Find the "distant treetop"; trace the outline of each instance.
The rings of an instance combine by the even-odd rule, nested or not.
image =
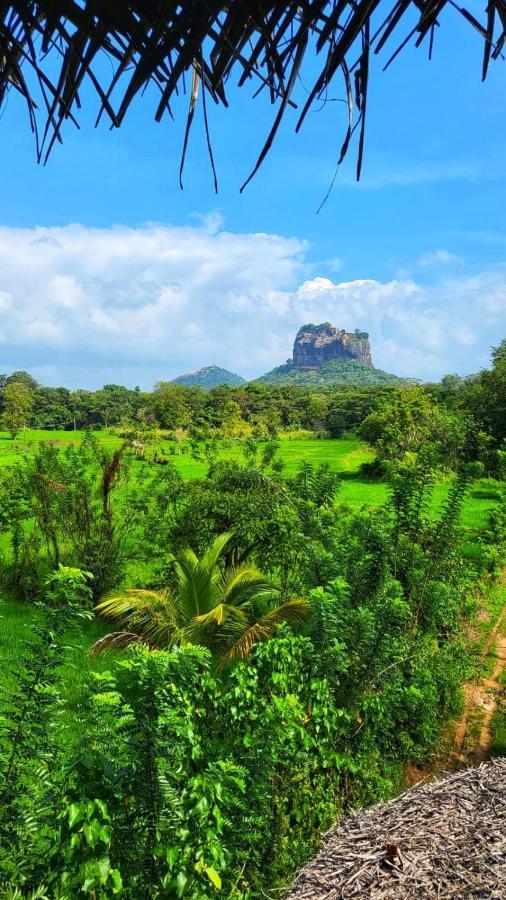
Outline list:
[[[309,323],[300,327],[299,332],[314,333],[322,329],[327,328],[333,328],[332,324],[329,322],[322,322],[324,323],[317,324]]]

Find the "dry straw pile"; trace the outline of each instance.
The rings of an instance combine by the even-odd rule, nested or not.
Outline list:
[[[460,771],[438,782],[412,788],[394,800],[354,814],[326,835],[322,849],[314,861],[303,870],[285,900],[337,900],[341,898],[382,898],[390,900],[407,898],[506,898],[506,758],[499,758],[481,766]]]

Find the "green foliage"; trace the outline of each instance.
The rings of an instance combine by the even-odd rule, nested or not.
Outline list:
[[[465,419],[441,409],[422,387],[415,387],[405,390],[397,390],[379,399],[375,407],[363,421],[360,427],[360,435],[376,448],[378,460],[408,461],[430,445],[436,458],[453,468],[460,458],[466,439],[467,424]]]
[[[243,420],[239,404],[232,400],[228,400],[224,405],[222,422],[221,427],[221,433],[225,439],[236,439],[249,436],[252,430],[251,426]]]
[[[356,431],[360,425],[373,408],[378,400],[378,392],[370,389],[362,389],[333,394],[329,399],[329,408],[326,423],[329,433],[334,437],[339,437],[345,433]]]
[[[492,351],[492,369],[482,371],[470,386],[468,402],[477,420],[487,432],[493,436],[497,446],[501,446],[506,440],[506,338]]]
[[[83,572],[80,568],[64,566],[60,563],[58,569],[49,574],[44,581],[46,598],[49,604],[56,606],[69,605],[77,608],[90,607],[92,599],[92,591],[88,582],[94,578],[91,572]]]
[[[131,461],[122,447],[110,453],[103,450],[91,434],[79,445],[70,446],[63,452],[53,445],[41,444],[36,454],[19,465],[0,472],[0,524],[10,537],[10,552],[5,561],[10,585],[24,596],[37,590],[45,574],[61,565],[80,568],[93,574],[92,588],[95,598],[118,582],[122,575],[134,521],[148,514],[146,502],[140,502],[135,484],[119,499],[119,490],[127,488]],[[167,485],[168,475],[159,479]]]
[[[461,556],[458,514],[472,472],[465,468],[457,477],[438,519],[427,516],[435,476],[427,460],[396,474],[388,514],[364,511],[332,519],[332,548],[341,574],[311,592],[312,616],[305,635],[294,635],[285,624],[271,640],[256,646],[248,659],[217,674],[209,650],[190,644],[163,652],[133,646],[125,657],[111,658],[112,672],[91,678],[81,711],[82,727],[78,744],[56,742],[59,701],[58,670],[50,654],[62,652],[54,638],[42,664],[45,684],[53,684],[44,707],[30,700],[20,711],[25,727],[19,759],[31,748],[35,765],[53,766],[41,803],[29,806],[37,838],[26,844],[25,826],[7,829],[0,872],[8,882],[22,855],[21,842],[30,849],[29,866],[22,870],[27,889],[44,882],[55,896],[116,892],[132,898],[175,896],[206,900],[217,892],[226,897],[260,898],[264,889],[281,886],[314,849],[320,833],[338,816],[343,806],[382,799],[398,787],[404,762],[426,763],[448,719],[459,711],[461,682],[470,674],[472,659],[459,634],[469,609],[470,573]],[[289,490],[307,516],[331,509],[334,486],[330,472],[304,467],[290,482]],[[39,776],[18,765],[7,810],[18,802],[20,778],[26,779],[24,796]],[[11,747],[15,721],[6,735]],[[39,683],[41,653],[36,651]]]
[[[225,385],[235,387],[245,383],[245,380],[240,376],[225,369],[212,365],[179,376],[173,380],[174,383],[188,387],[200,387],[205,390],[209,390],[217,386]]]
[[[332,558],[330,525],[336,515],[333,505],[341,479],[324,464],[317,467],[304,463],[294,478],[281,478],[273,454],[276,448],[272,445],[267,457],[263,452],[255,465],[229,461],[216,463],[210,469],[206,479],[189,483],[180,497],[177,514],[170,522],[167,543],[182,547],[193,545],[201,552],[218,535],[226,531],[233,534],[226,551],[227,564],[240,564],[250,557],[261,570],[274,573],[285,594],[304,593],[307,588],[337,574]]]
[[[185,427],[190,424],[191,418],[191,410],[187,400],[187,396],[185,390],[182,386],[167,382],[159,382],[154,386],[153,407],[158,423],[164,428]]]
[[[82,593],[86,594],[86,572],[58,570],[47,582],[47,600],[42,619],[28,627],[21,657],[12,662],[9,671],[3,675],[8,688],[3,691],[0,715],[0,863],[0,883],[14,881],[18,887],[25,883],[32,888],[42,881],[42,873],[47,874],[47,857],[53,837],[53,825],[63,773],[55,736],[58,729],[61,698],[59,687],[59,671],[65,648],[65,639],[78,630],[82,621],[89,616],[81,610]]]
[[[102,799],[81,798],[79,801],[68,803],[63,816],[63,824],[59,834],[59,840],[62,852],[59,864],[63,870],[61,881],[61,890],[65,896],[73,896],[78,892],[96,897],[98,895],[119,894],[122,890],[122,880],[119,870],[111,866],[109,854],[111,843],[111,819],[106,805]]]
[[[325,429],[337,436],[350,429],[355,429],[371,411],[370,399],[396,389],[409,390],[415,383],[413,379],[400,378],[354,361],[330,361],[316,371],[299,372],[290,361],[253,382],[230,385],[230,379],[212,386],[218,367],[208,367],[195,376],[202,383],[192,387],[182,383],[159,382],[149,394],[112,384],[95,391],[42,387],[26,372],[15,372],[8,376],[0,376],[0,413],[5,407],[6,390],[19,385],[27,390],[34,403],[28,419],[35,427],[64,429],[117,426],[132,428],[150,428],[157,424],[169,429],[215,429],[221,427],[226,402],[233,401],[239,405],[242,419],[252,428],[256,437],[272,436],[282,428],[304,427],[319,431]],[[497,455],[504,452],[506,410],[504,340],[492,353],[492,368],[465,378],[455,375],[445,376],[439,385],[425,385],[422,390],[448,412],[473,421],[472,433],[476,441],[476,458],[483,459],[490,474],[503,478],[504,461]],[[355,329],[354,340],[365,340],[368,333]],[[316,331],[329,323],[322,326],[304,326],[304,330]],[[353,401],[346,399],[350,393],[355,395]]]
[[[469,386],[450,384],[440,389],[384,387],[305,392],[295,386],[200,389],[161,385],[155,398],[139,397],[143,416],[127,427],[128,440],[150,441],[150,408],[170,425],[175,459],[204,477],[184,481],[153,431],[153,453],[115,443],[106,451],[93,436],[76,446],[42,448],[0,474],[0,526],[3,533],[4,576],[23,584],[32,604],[12,623],[2,622],[1,645],[17,632],[0,677],[0,894],[9,897],[173,898],[250,900],[283,890],[295,870],[313,853],[320,836],[346,809],[384,799],[402,787],[405,764],[427,765],[461,703],[460,686],[473,670],[475,654],[463,638],[483,584],[499,573],[506,531],[503,493],[497,481],[477,481],[485,453],[500,451],[488,419],[475,442],[462,441],[470,413]],[[89,624],[91,596],[105,587],[115,588],[116,613],[132,631],[156,640],[161,650],[137,644],[105,657],[83,659],[88,646],[100,633],[100,623]],[[386,475],[385,484],[356,482],[356,467],[373,453],[357,441],[276,442],[266,438],[281,427],[356,428],[365,417]],[[294,630],[281,612],[288,597],[310,596],[311,616]],[[217,438],[223,430],[244,422],[252,432],[226,447]],[[461,527],[463,506],[468,495],[480,515]],[[225,668],[216,664],[247,634],[246,643]],[[131,583],[149,585],[145,592],[128,590]],[[121,394],[109,386],[109,399]]]
[[[309,323],[300,327],[299,332],[304,333],[315,333],[321,330],[333,327],[330,322],[327,321],[319,324],[315,324]]]
[[[231,534],[223,534],[216,538],[200,559],[187,547],[172,558],[175,586],[162,591],[130,590],[110,593],[101,601],[96,609],[102,615],[116,621],[129,630],[107,635],[95,645],[94,652],[116,649],[144,639],[154,646],[163,648],[193,644],[205,647],[211,651],[218,667],[223,668],[240,659],[247,657],[255,644],[270,637],[282,621],[298,626],[307,618],[310,610],[308,603],[301,599],[289,599],[275,607],[272,602],[279,597],[279,590],[273,583],[265,579],[254,566],[244,563],[223,569],[219,565],[220,558],[230,540]]]
[[[389,384],[407,385],[411,383],[409,379],[404,379],[400,377],[366,365],[354,360],[344,361],[332,360],[325,363],[318,369],[313,371],[302,372],[289,361],[257,379],[257,383],[271,385],[294,385],[305,388],[324,387],[332,387],[345,384],[367,386]]]
[[[30,422],[30,418],[33,406],[33,399],[32,394],[28,386],[19,380],[7,383],[3,391],[3,408],[2,419],[3,427],[10,432],[13,439],[16,437],[17,433],[28,426]]]

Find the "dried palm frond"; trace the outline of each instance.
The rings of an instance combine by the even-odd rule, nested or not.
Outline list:
[[[91,657],[110,652],[121,651],[135,644],[142,644],[150,646],[148,641],[145,636],[133,632],[123,631],[118,632],[113,632],[105,635],[94,643],[91,647],[89,652]]]
[[[240,87],[255,84],[257,93],[265,91],[277,109],[272,126],[246,184],[260,167],[272,144],[287,108],[297,106],[293,95],[303,72],[308,95],[298,116],[297,131],[314,105],[326,99],[337,78],[341,78],[348,115],[339,161],[347,154],[353,134],[358,128],[357,177],[362,165],[371,53],[383,53],[388,66],[408,42],[427,43],[430,56],[439,19],[448,6],[478,32],[483,44],[482,75],[485,79],[491,59],[498,59],[506,42],[506,0],[484,0],[483,22],[450,0],[395,0],[382,4],[377,0],[302,0],[296,3],[238,0],[204,0],[198,3],[167,0],[43,0],[39,2],[0,3],[0,106],[11,88],[24,97],[40,160],[46,159],[56,141],[61,141],[63,124],[67,118],[76,123],[83,85],[89,84],[97,94],[100,108],[97,122],[105,113],[112,127],[120,127],[133,102],[150,85],[157,87],[158,99],[154,112],[156,121],[171,113],[173,100],[185,87],[185,78],[191,82],[191,94],[184,138],[181,171],[183,167],[191,124],[200,95],[207,145],[216,182],[207,115],[206,98],[227,107],[227,90],[232,75]],[[105,55],[110,61],[111,69],[101,63]]]

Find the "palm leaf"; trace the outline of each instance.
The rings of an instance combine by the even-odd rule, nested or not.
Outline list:
[[[246,658],[250,653],[254,645],[271,637],[277,626],[283,622],[296,626],[303,624],[309,616],[311,611],[311,605],[307,599],[298,598],[287,601],[279,607],[271,610],[250,626],[219,660],[218,669],[220,670],[228,666],[237,660]]]
[[[191,548],[185,549],[181,551],[173,558],[176,577],[178,582],[178,605],[181,624],[189,622],[192,618],[209,612],[218,600],[218,591],[217,587],[220,575],[217,565],[219,558],[230,538],[230,534],[226,533],[217,537],[203,556],[199,559]]]
[[[107,618],[117,621],[121,624],[139,632],[154,642],[167,646],[171,641],[172,633],[179,625],[172,595],[167,591],[154,591],[135,589],[130,589],[120,592],[111,592],[95,607],[95,611]]]
[[[223,604],[219,604],[208,613],[194,618],[183,628],[178,630],[174,635],[174,643],[181,644],[192,643],[207,647],[218,655],[230,645],[231,640],[237,640],[240,636],[249,626],[249,621],[245,612],[241,609]]]
[[[108,634],[96,641],[89,650],[89,655],[92,657],[109,652],[120,651],[136,644],[144,644],[149,646],[149,642],[147,641],[146,637],[134,632],[121,631]]]
[[[185,550],[180,552],[174,563],[174,568],[177,581],[177,601],[180,623],[189,622],[192,618],[208,611],[212,608],[214,591],[215,574],[211,571],[205,569],[192,551]]]
[[[220,555],[230,539],[229,533],[217,538],[206,553],[199,559],[191,548],[183,550],[173,557],[177,584],[174,591],[164,590],[160,591],[131,589],[108,593],[96,607],[97,613],[120,623],[126,629],[116,634],[107,635],[94,645],[93,653],[122,648],[137,640],[162,648],[192,643],[207,647],[219,661],[220,668],[236,659],[246,657],[254,644],[271,636],[280,622],[287,622],[297,627],[307,618],[310,608],[308,600],[292,599],[268,611],[254,622],[256,603],[279,595],[279,589],[262,575],[255,566],[246,564],[221,571],[218,565]]]
[[[279,588],[263,576],[254,566],[244,564],[226,570],[221,580],[220,587],[220,593],[225,603],[231,606],[246,606],[256,599],[276,596],[279,592]]]
[[[214,570],[220,557],[232,536],[230,532],[226,532],[218,536],[217,536],[209,548],[202,557],[201,562],[202,565],[205,569]]]
[[[311,108],[341,91],[345,95],[343,129],[345,136],[340,158],[348,151],[355,128],[359,125],[358,175],[364,147],[370,53],[386,53],[382,63],[394,58],[410,42],[417,46],[426,41],[430,57],[436,27],[459,39],[457,27],[443,14],[449,4],[465,25],[473,29],[482,47],[482,77],[487,76],[490,60],[499,59],[506,43],[506,0],[483,0],[482,21],[478,21],[474,4],[471,12],[449,1],[393,0],[387,4],[374,32],[370,24],[378,17],[379,0],[300,0],[296,3],[253,3],[210,0],[200,3],[142,0],[90,3],[61,0],[23,0],[2,5],[0,12],[0,106],[12,87],[24,98],[30,126],[35,135],[38,159],[45,159],[56,141],[61,141],[65,120],[74,121],[83,96],[96,93],[100,109],[115,127],[119,127],[138,96],[148,103],[154,92],[145,89],[152,85],[159,93],[153,110],[156,121],[172,113],[173,99],[183,92],[190,72],[193,77],[193,94],[186,120],[183,162],[195,105],[196,84],[201,82],[203,100],[207,94],[217,103],[227,106],[226,85],[232,79],[242,88],[256,82],[259,93],[266,93],[275,110],[272,125],[258,155],[253,174],[257,171],[271,147],[283,118],[297,103],[295,92],[298,82],[308,85],[297,128],[303,123]],[[357,119],[353,125],[349,86],[355,80]],[[205,136],[212,169],[213,165],[205,108]]]

